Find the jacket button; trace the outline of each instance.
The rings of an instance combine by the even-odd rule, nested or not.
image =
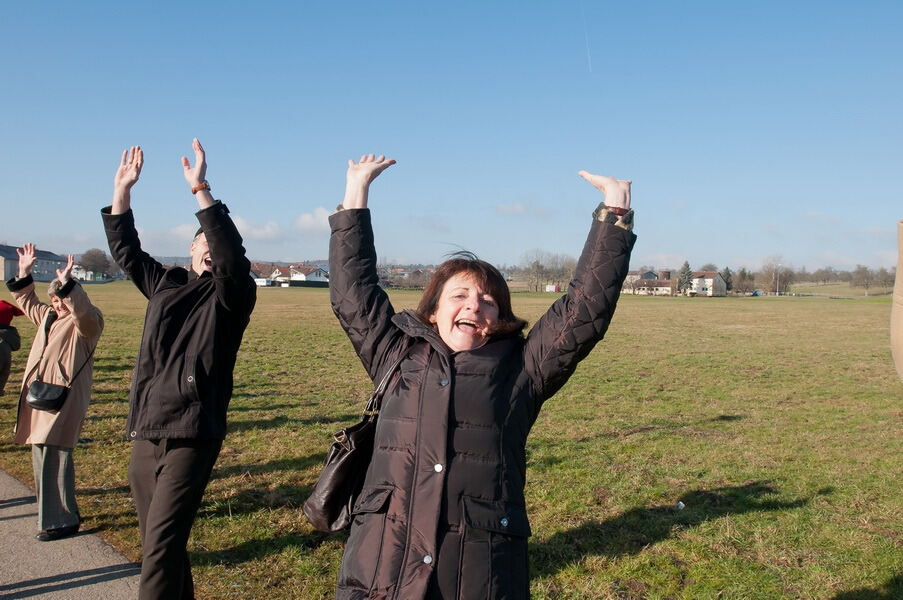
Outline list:
[[[502,527],[508,527],[509,523],[509,519],[507,517],[503,517],[502,519],[501,517],[500,523]]]
[[[189,375],[187,378],[188,383],[192,383],[194,382],[194,378],[193,375]]]
[[[428,555],[425,555],[423,559],[423,563],[429,565],[433,562],[433,560],[432,556]]]
[[[439,385],[443,387],[448,385],[449,381],[447,378],[443,378],[439,381]]]
[[[136,431],[132,431],[130,434],[130,435],[132,438],[136,438],[137,437],[137,433]]]
[[[438,473],[443,471],[443,467],[444,468],[442,464],[435,464],[433,468],[434,468],[434,471]]]

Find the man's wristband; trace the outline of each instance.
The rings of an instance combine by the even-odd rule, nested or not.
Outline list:
[[[209,185],[208,181],[204,180],[197,185],[191,187],[192,194],[195,194],[200,191],[205,190],[210,191],[211,189],[210,185]]]

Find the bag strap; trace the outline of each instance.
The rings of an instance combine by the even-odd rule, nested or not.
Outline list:
[[[381,408],[381,401],[390,380],[403,361],[406,357],[408,348],[406,346],[397,358],[393,363],[373,392],[367,402],[363,415],[366,417],[377,417]]]
[[[49,341],[49,333],[53,322],[57,320],[58,316],[56,312],[52,308],[45,319],[44,334],[45,334],[44,343],[39,359],[30,373],[35,371],[40,366]],[[70,387],[88,363],[96,350],[97,343],[91,351],[81,366],[69,380],[65,387]],[[40,373],[35,379],[42,382]]]

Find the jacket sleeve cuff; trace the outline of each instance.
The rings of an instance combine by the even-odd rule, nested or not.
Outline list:
[[[29,285],[33,284],[33,278],[31,274],[22,279],[18,279],[14,277],[6,281],[9,291],[14,292],[20,291],[25,288]]]
[[[227,206],[219,200],[216,200],[213,205],[198,211],[195,214],[201,226],[205,231],[209,228],[217,227],[230,212]]]
[[[369,208],[355,209],[346,209],[342,208],[328,217],[332,232],[351,228],[357,226],[369,226],[371,215]]]
[[[71,292],[77,284],[76,279],[70,278],[56,293],[57,297],[63,299],[67,297]]]
[[[134,228],[134,215],[131,209],[127,210],[126,212],[115,215],[111,214],[112,206],[107,206],[101,209],[102,220],[107,231],[120,231],[126,228]]]
[[[623,215],[618,215],[611,211],[602,201],[593,213],[593,217],[598,221],[611,224],[631,232],[633,231],[634,223],[634,210],[630,209]]]

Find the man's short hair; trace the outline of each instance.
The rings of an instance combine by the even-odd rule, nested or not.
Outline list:
[[[58,278],[54,278],[50,283],[47,291],[49,296],[57,296],[59,291],[63,286],[63,285]]]

